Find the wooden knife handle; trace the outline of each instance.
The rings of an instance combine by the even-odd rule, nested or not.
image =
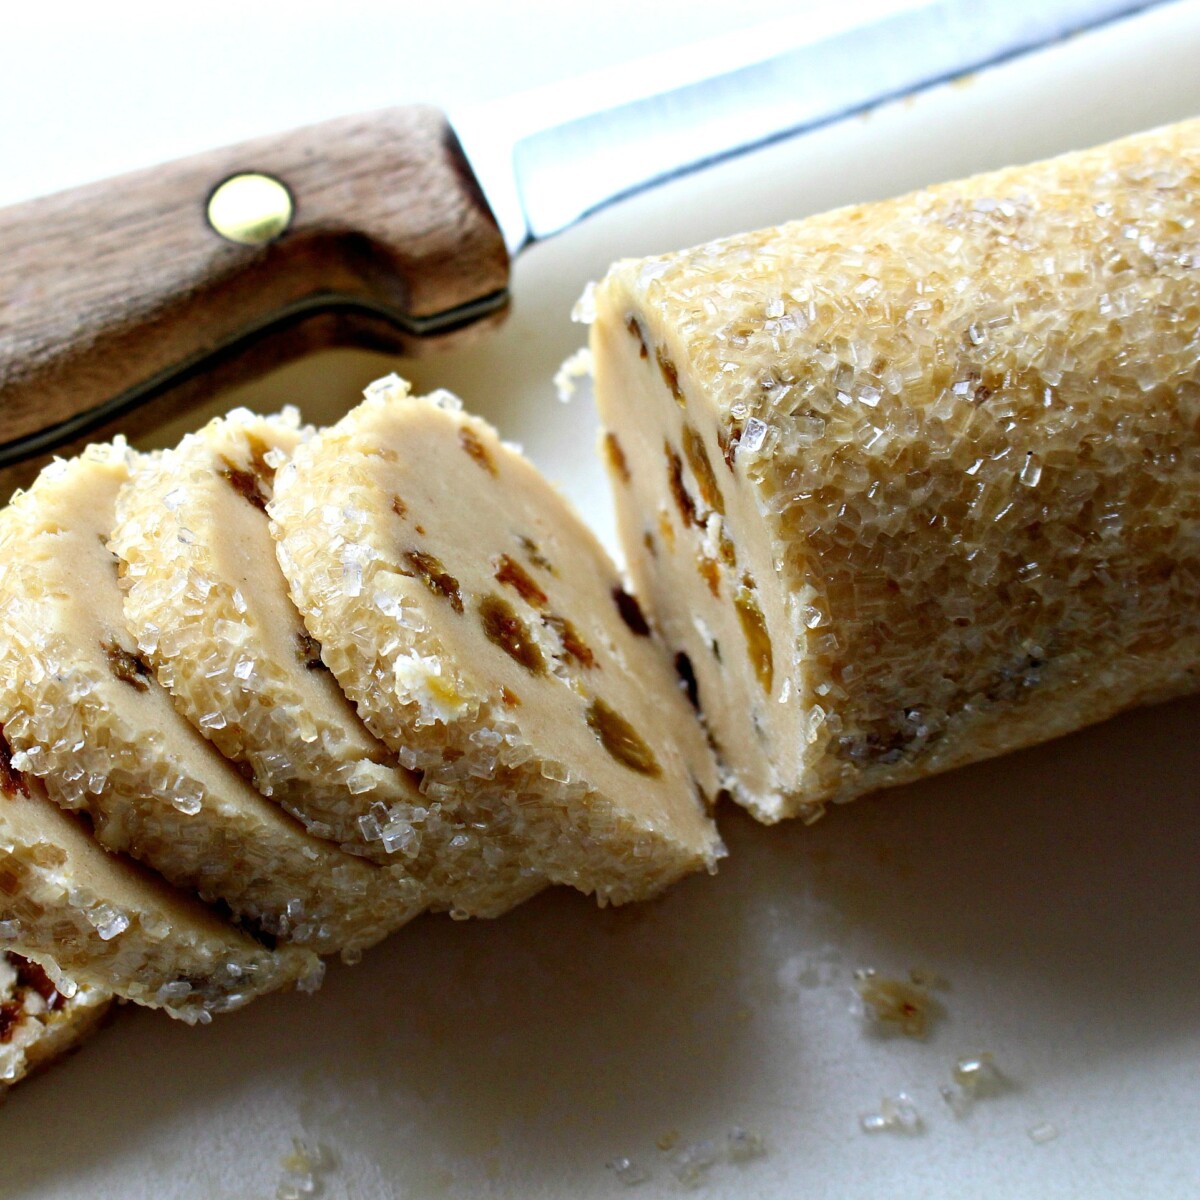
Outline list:
[[[441,313],[469,319],[473,309],[503,307],[509,263],[502,238],[443,115],[430,107],[403,107],[318,124],[0,209],[0,446],[77,418],[254,333],[310,310],[357,307],[400,321],[415,335]],[[284,231],[261,244],[240,244],[215,231],[209,202],[221,183],[251,172],[282,184]],[[338,319],[322,324],[341,340],[355,324]],[[267,185],[267,208],[280,201],[281,189]],[[265,237],[271,230],[251,224],[245,235]],[[409,336],[399,330],[394,348],[408,348]]]

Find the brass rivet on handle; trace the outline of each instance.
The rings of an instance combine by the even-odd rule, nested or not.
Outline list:
[[[212,228],[226,240],[245,245],[263,245],[279,237],[290,225],[294,212],[292,196],[284,184],[271,176],[259,173],[243,173],[230,177],[215,188],[208,200],[207,219]]]

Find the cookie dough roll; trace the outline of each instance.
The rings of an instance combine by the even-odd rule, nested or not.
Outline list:
[[[486,911],[501,899],[485,885],[488,867],[573,886],[614,904],[653,894],[688,871],[712,866],[723,850],[704,806],[716,780],[704,737],[668,662],[610,561],[560,495],[486,424],[463,413],[448,392],[416,400],[395,376],[368,388],[367,400],[336,425],[303,445],[279,472],[270,511],[293,596],[330,667],[372,730],[396,750],[404,765],[423,774],[422,791],[433,812],[463,827],[436,851],[454,867],[450,882],[483,878],[485,887],[460,890],[454,901],[462,911]]]
[[[322,661],[318,642],[305,630],[277,564],[266,511],[275,471],[305,436],[295,409],[267,418],[241,408],[184,437],[175,449],[143,456],[117,498],[117,521],[110,544],[120,559],[125,618],[140,650],[183,714],[228,757],[248,767],[259,790],[277,801],[313,833],[382,863],[403,864],[416,840],[406,815],[422,802],[416,785],[397,764],[394,752],[369,733]]]
[[[117,559],[107,548],[118,490],[128,480],[134,457],[122,443],[89,448],[81,457],[46,467],[29,492],[18,494],[0,518],[0,718],[23,770],[40,777],[56,803],[89,813],[101,843],[139,859],[178,887],[194,891],[209,903],[222,902],[251,927],[320,952],[355,955],[422,910],[419,887],[401,870],[377,866],[310,835],[275,803],[263,797],[174,707],[125,626]]]
[[[312,953],[292,946],[271,950],[128,859],[101,849],[78,818],[59,809],[47,796],[39,779],[16,768],[6,740],[0,734],[0,951],[19,955],[36,965],[25,970],[26,983],[42,995],[41,1007],[26,996],[9,1032],[28,1015],[47,1027],[60,999],[79,1017],[70,1019],[77,1032],[99,1014],[109,992],[191,1023],[209,1021],[212,1014],[237,1008],[259,994],[294,983],[311,990],[321,982],[322,964]],[[0,1053],[0,1083],[10,1081],[39,1055],[32,1045],[42,1035],[31,1025],[24,1035],[20,1055]],[[52,1037],[69,1041],[66,1029]]]
[[[622,535],[635,582],[674,650],[691,664],[701,704],[739,799],[763,820],[820,813],[821,806],[1065,733],[1129,707],[1196,689],[1200,664],[1200,211],[1200,123],[1194,121],[1032,166],[1013,168],[613,268],[591,297],[596,390]]]
[[[70,997],[61,993],[40,965],[13,952],[0,951],[0,1101],[11,1086],[72,1052],[98,1028],[110,1011],[113,997],[102,989],[78,986],[72,981],[62,982]]]

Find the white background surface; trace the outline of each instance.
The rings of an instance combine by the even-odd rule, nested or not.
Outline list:
[[[128,1013],[69,1064],[17,1092],[0,1113],[0,1195],[25,1198],[272,1197],[293,1135],[311,1137],[334,1150],[324,1194],[354,1198],[623,1196],[604,1162],[627,1154],[653,1173],[633,1196],[681,1195],[654,1140],[673,1129],[689,1142],[743,1125],[767,1138],[768,1155],[741,1168],[717,1167],[700,1193],[718,1197],[1194,1197],[1200,1174],[1200,984],[1196,701],[1132,715],[1069,740],[841,809],[816,826],[762,829],[731,813],[723,821],[733,854],[716,879],[690,879],[657,904],[599,914],[581,897],[547,894],[494,925],[421,920],[351,970],[336,967],[317,998],[272,997],[198,1032],[151,1013]],[[601,13],[565,4],[236,4],[24,7],[0,29],[0,202],[277,128],[400,100],[477,100],[728,27],[740,18],[726,3],[664,4],[608,0]],[[1184,3],[643,196],[521,256],[514,278],[515,313],[502,332],[480,347],[411,367],[421,386],[452,386],[562,481],[600,531],[611,529],[586,398],[560,407],[548,380],[584,334],[566,318],[578,290],[616,255],[643,253],[1094,141],[1200,111],[1200,4]],[[848,1010],[853,969],[866,964],[897,975],[920,966],[947,976],[944,1012],[926,1043],[870,1037]],[[338,353],[308,362],[236,398],[268,407],[293,399],[317,420],[346,409],[358,384],[391,364]],[[958,1122],[937,1097],[958,1055],[989,1049],[1014,1085]],[[923,1136],[863,1135],[857,1117],[900,1089],[911,1091],[927,1121]],[[1026,1130],[1048,1120],[1058,1139],[1035,1146]]]

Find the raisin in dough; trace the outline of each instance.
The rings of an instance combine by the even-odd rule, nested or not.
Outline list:
[[[117,494],[117,522],[110,544],[122,562],[125,616],[140,650],[185,715],[229,758],[247,765],[259,790],[277,801],[313,833],[383,863],[404,863],[416,840],[404,815],[421,801],[416,786],[397,764],[392,751],[367,731],[320,658],[320,649],[291,603],[275,555],[265,510],[275,471],[305,436],[294,409],[270,418],[239,409],[186,436],[175,449],[141,457],[128,484]]]
[[[83,987],[64,981],[65,995],[57,989],[45,970],[36,963],[12,952],[0,951],[0,1100],[12,1085],[68,1054],[90,1036],[109,1012],[113,997],[102,989]]]
[[[652,259],[618,263],[595,291],[592,336],[597,396],[624,544],[635,582],[676,653],[685,655],[738,798],[763,820],[820,813],[821,805],[1046,739],[1136,705],[1196,689],[1200,664],[1200,368],[1198,364],[1200,123],[1191,122],[1060,159],[969,179]]]
[[[333,672],[369,726],[424,778],[422,789],[431,807],[465,821],[469,829],[444,847],[460,875],[514,863],[533,877],[595,893],[602,902],[622,902],[651,895],[686,872],[711,866],[723,851],[702,799],[714,789],[714,767],[701,730],[663,655],[603,551],[560,496],[485,423],[462,414],[454,396],[411,398],[405,383],[393,377],[369,388],[366,401],[329,430],[303,445],[279,472],[270,510],[291,592]],[[460,910],[489,901],[483,894],[456,898]]]
[[[112,993],[189,1022],[207,1021],[213,1013],[237,1008],[255,996],[292,983],[314,988],[321,979],[321,962],[310,952],[291,946],[272,951],[123,856],[102,850],[76,817],[57,808],[36,777],[15,768],[6,742],[0,737],[0,950],[16,953],[39,964],[65,997],[86,989],[98,1006],[104,993]]]
[[[356,954],[420,911],[418,889],[402,872],[377,866],[310,835],[274,803],[260,795],[176,710],[125,627],[117,559],[107,548],[117,491],[128,479],[134,456],[121,443],[91,448],[77,459],[53,464],[0,515],[0,721],[23,769],[42,778],[56,803],[89,813],[101,842],[143,861],[175,885],[228,905],[235,915],[267,933],[328,953]]]

